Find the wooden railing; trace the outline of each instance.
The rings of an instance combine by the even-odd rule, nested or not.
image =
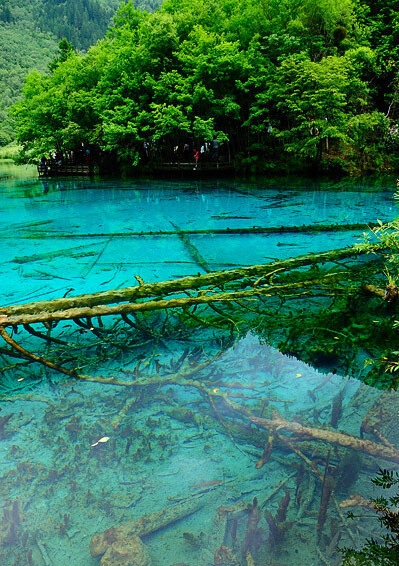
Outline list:
[[[85,164],[70,164],[60,165],[53,163],[49,164],[37,166],[39,177],[64,176],[87,176],[93,174],[93,169],[91,165]]]

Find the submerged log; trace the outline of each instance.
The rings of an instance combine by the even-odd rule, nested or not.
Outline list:
[[[189,305],[209,303],[213,301],[227,301],[264,294],[278,292],[281,288],[277,285],[262,287],[266,280],[278,271],[286,271],[306,266],[340,260],[366,253],[354,247],[307,255],[250,267],[215,272],[156,283],[146,284],[137,277],[138,285],[121,289],[56,299],[48,301],[41,301],[0,308],[0,326],[4,327],[23,324],[41,323],[45,324],[58,321],[112,315],[125,314],[140,311],[191,306]],[[251,287],[248,291],[227,291],[215,293],[214,287],[222,287],[226,284],[243,279],[243,287]],[[209,293],[190,297],[182,297],[174,296],[165,300],[164,296],[196,290]],[[370,246],[369,251],[377,251],[379,246]],[[140,299],[147,299],[146,302],[133,302]]]
[[[139,519],[125,522],[115,527],[111,527],[100,534],[94,535],[91,540],[90,545],[91,556],[96,557],[103,555],[112,544],[125,541],[135,535],[143,537],[174,523],[196,512],[202,507],[204,503],[200,497],[196,499],[167,507],[159,511],[141,516]]]
[[[397,303],[399,296],[399,292],[398,287],[394,284],[390,284],[386,285],[385,289],[380,288],[370,284],[365,284],[361,287],[365,292],[371,295],[381,298],[389,304],[392,303]]]
[[[272,419],[268,419],[251,416],[248,418],[256,425],[267,430],[286,431],[294,434],[297,441],[312,440],[320,440],[335,446],[337,445],[390,461],[399,462],[399,450],[387,445],[381,444],[355,437],[346,433],[325,429],[313,428],[304,426],[297,422],[287,421],[275,414]]]

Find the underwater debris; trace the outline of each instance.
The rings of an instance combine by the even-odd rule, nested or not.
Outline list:
[[[110,439],[110,437],[103,437],[101,438],[97,441],[94,443],[90,445],[93,447],[94,447],[101,443],[105,443],[109,441]]]
[[[37,538],[36,543],[40,551],[41,556],[45,565],[46,566],[52,566],[52,563],[50,559],[46,548],[43,542],[38,539]]]
[[[10,414],[0,418],[0,438],[4,438],[6,434],[5,428],[9,420],[12,418],[13,414],[12,413]]]
[[[225,541],[228,528],[228,522],[230,518],[233,513],[238,511],[240,505],[238,504],[233,512],[234,508],[218,507],[215,514],[213,519],[211,532],[208,538],[208,545],[212,548],[218,547],[220,545]]]
[[[144,515],[135,521],[131,520],[106,530],[101,533],[93,536],[90,542],[90,551],[92,557],[102,556],[113,544],[122,542],[128,540],[135,535],[141,537],[150,534],[198,511],[204,505],[204,501],[198,497],[193,500],[179,503],[156,512]]]
[[[0,524],[0,544],[3,546],[15,545],[18,541],[18,528],[21,522],[20,504],[16,499],[12,504],[10,508],[3,508],[3,518]]]
[[[331,418],[331,427],[336,428],[337,428],[340,418],[341,420],[342,414],[342,405],[344,397],[344,393],[342,388],[338,393],[333,399],[332,403]]]
[[[379,297],[381,298],[389,304],[395,304],[398,299],[398,287],[395,285],[388,285],[383,289],[374,285],[368,284],[362,284],[362,290],[369,295]]]
[[[360,437],[363,438],[365,433],[370,434],[375,437],[383,444],[392,448],[392,443],[396,442],[397,436],[397,403],[395,394],[387,390],[381,394],[370,408],[367,413],[363,418],[360,429]]]
[[[297,486],[295,494],[295,500],[298,507],[298,510],[296,518],[296,522],[299,522],[307,510],[308,511],[310,509],[313,503],[316,487],[316,477],[313,470],[307,472],[305,477],[305,472],[303,468],[303,473],[298,473]]]
[[[269,544],[272,549],[280,545],[283,541],[288,528],[291,524],[286,521],[288,507],[290,502],[290,492],[285,488],[285,494],[279,503],[278,509],[274,518],[269,510],[265,509],[265,517],[269,527]]]
[[[277,523],[284,523],[286,520],[288,507],[290,502],[290,492],[286,489],[284,489],[284,493],[285,493],[284,497],[280,500],[278,510],[276,515],[276,519]]]
[[[251,551],[247,551],[245,556],[246,562],[246,566],[256,566],[255,563],[255,562],[250,552]]]
[[[399,450],[393,447],[375,443],[371,441],[358,438],[348,434],[325,429],[307,427],[302,425],[297,422],[284,420],[276,412],[272,419],[261,418],[250,415],[249,417],[250,421],[267,430],[276,429],[294,433],[296,440],[307,440],[311,439],[324,441],[334,445],[338,445],[388,460],[388,461],[399,462]],[[280,440],[283,437],[279,436]]]
[[[258,524],[261,518],[261,510],[258,503],[256,496],[248,507],[248,515],[246,531],[243,546],[243,552],[245,556],[248,550],[249,551],[253,550],[257,540],[258,536]]]
[[[209,480],[211,481],[206,481],[195,484],[190,486],[191,489],[205,489],[209,487],[212,487],[217,486],[222,484],[224,482],[221,480]]]
[[[187,249],[188,254],[197,266],[203,269],[207,273],[211,272],[209,265],[192,242],[189,237],[187,231],[184,231],[178,226],[171,221],[169,221],[176,231],[176,233],[183,245]]]
[[[260,469],[266,463],[269,461],[271,455],[274,442],[275,438],[275,434],[273,431],[269,433],[267,441],[263,452],[261,457],[256,464],[255,468]]]
[[[132,535],[124,540],[117,540],[110,545],[100,560],[100,566],[152,566],[152,562],[148,550],[138,535]]]
[[[15,325],[39,322],[43,323],[64,320],[70,320],[110,315],[119,315],[132,313],[137,311],[156,310],[208,303],[215,301],[229,301],[235,298],[280,292],[280,286],[267,285],[266,289],[257,285],[258,279],[251,282],[250,278],[262,276],[262,279],[275,272],[277,268],[287,270],[323,262],[342,259],[362,254],[357,247],[349,248],[283,260],[268,264],[217,272],[151,284],[143,284],[122,289],[38,302],[0,308],[0,324],[2,328]],[[213,286],[218,285],[217,290],[226,283],[240,280],[244,279],[246,287],[254,287],[248,291],[217,292],[212,294]],[[207,294],[200,294],[188,298],[172,296],[168,299],[159,298],[176,293],[207,288]],[[143,298],[150,299],[139,303],[133,301]],[[379,246],[373,246],[376,251]]]
[[[399,294],[398,291],[398,287],[395,285],[390,284],[386,286],[383,299],[388,303],[396,303],[398,299]]]
[[[183,532],[183,537],[185,541],[186,542],[191,546],[195,548],[199,548],[203,545],[205,534],[202,532],[197,535],[194,534],[190,532]]]
[[[355,483],[359,476],[362,466],[362,458],[358,452],[347,452],[340,461],[336,469],[333,474],[336,480],[335,491],[346,492]]]
[[[175,317],[188,333],[196,326],[228,331],[231,339],[252,328],[263,338],[275,337],[282,329],[281,320],[291,320],[284,333],[286,340],[279,344],[282,350],[317,365],[327,358],[340,360],[340,367],[347,368],[349,354],[344,343],[326,345],[320,336],[312,348],[307,342],[314,341],[315,329],[303,314],[302,302],[315,302],[314,311],[320,312],[319,298],[329,302],[331,297],[341,297],[350,291],[342,288],[342,278],[359,294],[361,282],[355,268],[348,283],[348,265],[330,265],[364,254],[365,250],[353,247],[276,261],[266,264],[213,272],[155,283],[146,283],[137,275],[138,285],[119,289],[8,306],[0,308],[0,337],[7,343],[7,349],[1,349],[4,355],[22,360],[24,364],[35,363],[73,378],[119,385],[132,385],[134,378],[138,381],[145,364],[136,364],[137,371],[119,368],[118,375],[124,372],[131,377],[130,382],[90,375],[94,368],[104,367],[102,362],[116,359],[122,350],[137,351],[148,341],[159,339]],[[156,353],[150,362],[156,376],[180,371],[187,360],[167,362],[155,359]],[[32,351],[32,343],[28,339],[29,348],[24,348],[27,335],[39,337],[49,345],[42,356]],[[161,326],[153,319],[154,324],[141,324],[141,318],[156,312],[165,317]],[[376,244],[367,248],[367,252],[380,250],[382,246]],[[60,330],[61,322],[71,321],[75,324]],[[218,335],[214,337],[222,345],[227,336]],[[48,332],[39,332],[35,326],[44,325]],[[288,302],[295,304],[293,317]],[[109,326],[104,323],[103,316],[111,320]],[[13,331],[24,327],[17,337]],[[194,349],[190,355],[190,362],[198,363],[198,359],[191,359]],[[298,334],[307,336],[307,341],[301,340]],[[87,375],[81,373],[83,367],[88,368]],[[318,264],[326,264],[330,267],[320,268]],[[301,372],[297,371],[293,374],[300,378]],[[215,393],[220,386],[215,382]],[[80,337],[74,325],[79,326]],[[85,353],[89,354],[90,360],[85,359]],[[102,342],[95,344],[96,337]],[[199,357],[205,358],[200,350]]]
[[[275,448],[287,451],[288,444],[284,444],[284,439],[291,439],[297,446],[301,440],[312,441],[312,447],[328,442],[336,446],[349,444],[352,448],[357,439],[339,432],[323,429],[324,419],[320,419],[320,429],[293,422],[285,421],[277,416],[272,416],[270,427],[263,427],[251,413],[259,411],[259,404],[263,399],[260,387],[257,391],[250,391],[256,382],[252,378],[253,366],[249,367],[245,366],[245,355],[240,370],[225,365],[226,372],[214,370],[210,363],[225,353],[227,348],[233,347],[236,336],[247,329],[246,323],[231,330],[230,334],[224,330],[232,328],[231,321],[238,320],[238,309],[234,303],[235,312],[227,302],[238,297],[232,294],[227,298],[222,298],[226,293],[216,293],[216,289],[198,290],[198,298],[209,295],[209,301],[220,299],[226,303],[219,313],[199,306],[195,312],[196,319],[203,320],[203,328],[207,328],[209,342],[212,346],[198,347],[198,341],[192,341],[190,346],[176,362],[174,358],[168,363],[170,352],[157,360],[156,356],[162,355],[162,331],[173,339],[187,344],[186,338],[191,338],[190,330],[198,327],[196,321],[188,316],[187,308],[170,310],[175,305],[180,306],[179,297],[173,296],[166,300],[160,323],[153,314],[138,315],[134,318],[135,326],[127,326],[119,316],[109,319],[98,336],[101,340],[101,349],[92,331],[80,335],[75,342],[68,343],[68,348],[59,348],[51,343],[45,354],[49,361],[59,360],[63,367],[84,368],[88,375],[101,368],[105,373],[102,383],[126,386],[122,395],[116,394],[123,403],[116,404],[106,416],[102,425],[86,432],[84,443],[94,442],[91,446],[95,447],[108,441],[109,437],[100,437],[100,435],[119,428],[125,418],[130,418],[133,405],[137,403],[138,407],[162,397],[167,407],[162,410],[167,417],[173,416],[187,427],[192,425],[202,431],[209,422],[219,430],[223,426],[232,441],[253,457],[255,452],[264,452],[256,467],[259,468],[269,461]],[[262,523],[267,536],[267,522],[270,531],[274,533],[273,543],[276,549],[283,539],[287,525],[286,516],[290,498],[288,489],[281,500],[277,513],[272,515],[259,516],[259,508],[263,508],[263,504],[258,505],[255,499],[251,505],[246,527],[244,518],[240,526],[238,517],[227,519],[235,525],[224,541],[223,536],[228,530],[226,516],[220,518],[218,529],[213,524],[212,531],[217,532],[217,536],[208,538],[208,549],[214,556],[215,565],[218,559],[220,564],[248,564],[261,563],[261,557],[266,549],[259,549],[259,542],[263,538]],[[105,534],[106,543],[100,564],[112,563],[123,558],[126,547],[123,536],[140,538],[148,530],[142,526],[137,526],[137,532],[127,529],[121,534],[118,524]],[[122,459],[127,456],[132,460],[132,454],[137,448],[132,442],[130,432],[126,429],[127,436],[123,436],[121,427],[120,434],[103,450],[88,451],[93,455],[110,453],[111,443],[114,456]],[[267,292],[276,293],[280,292],[277,287],[271,290],[267,287],[272,278],[262,277],[262,283],[258,277],[255,288],[250,280],[248,284],[248,296],[254,299],[251,305],[253,313],[257,307],[260,287],[264,285]],[[302,495],[297,491],[297,504],[301,514],[312,513],[314,518],[317,514],[317,502],[313,504],[314,483],[309,487],[310,503],[304,503],[307,494]],[[376,448],[370,449],[370,444],[363,444],[358,449],[382,457],[387,455],[398,462],[399,452],[392,446],[383,448],[375,443],[370,443]],[[189,388],[200,395],[200,401],[194,394],[187,405],[180,405],[165,392],[169,387],[175,391],[182,387],[186,392]],[[274,403],[288,403],[287,399],[278,400],[279,394],[268,398],[268,406],[264,408],[264,414],[268,415],[272,412]],[[69,419],[67,426],[62,425],[62,433],[68,432],[70,440],[74,438],[77,423]],[[278,387],[280,382],[285,386],[276,370],[272,377],[265,375],[262,385],[269,379],[273,382],[270,388]],[[299,387],[303,386],[306,378],[294,380],[293,377],[300,377],[299,373],[291,368],[289,378]],[[248,384],[244,395],[238,395],[233,389],[240,380]],[[109,508],[112,495],[107,493],[104,501],[98,502],[97,509],[104,510]],[[193,483],[195,488],[206,489],[213,486],[206,482],[201,485],[197,483],[201,477],[197,475],[187,483]],[[122,351],[127,372],[120,378],[121,372],[114,371],[116,363],[122,365]],[[60,323],[56,330],[51,321],[49,331],[62,334],[78,332],[72,330],[62,331]],[[154,445],[153,439],[149,438],[146,445],[142,445],[140,454],[146,457],[150,450],[150,441]],[[97,323],[95,317],[91,318],[85,315],[85,327],[92,328]],[[255,371],[261,372],[265,359],[260,355]],[[17,336],[13,335],[16,341],[23,343],[23,328]],[[86,359],[86,352],[93,355],[95,361],[92,365]],[[265,433],[257,429],[254,424],[267,429],[267,441],[263,438]],[[291,465],[297,465],[294,453],[288,457]],[[161,529],[163,524],[164,517],[153,520]],[[197,295],[190,289],[188,298],[197,300]],[[204,479],[221,476],[218,470],[215,475],[207,475]],[[214,450],[213,440],[208,440],[210,451]],[[146,422],[147,427],[153,429],[158,425]],[[30,336],[29,340],[35,345],[38,341]],[[302,447],[307,455],[310,451],[306,445]],[[160,454],[153,450],[153,459],[157,458]],[[244,288],[248,283],[244,279],[240,284]],[[112,521],[118,522],[117,515],[113,514]],[[80,319],[76,317],[72,319],[77,325]],[[320,510],[319,520],[321,525],[323,517]],[[143,283],[139,287],[140,291],[147,286]],[[13,343],[7,343],[18,353]],[[73,373],[73,377],[80,378],[79,373]],[[316,400],[316,387],[312,391]],[[191,308],[195,309],[197,305],[194,301]],[[286,404],[286,414],[289,415],[289,408]],[[222,329],[225,335],[218,331],[218,327]],[[280,293],[285,297],[286,289]],[[102,382],[94,377],[92,381]],[[339,417],[334,420],[338,426]],[[204,409],[205,405],[213,410]],[[295,289],[302,289],[300,284]],[[278,371],[285,371],[282,366]],[[330,424],[334,426],[333,417]],[[322,398],[321,392],[317,400]],[[279,277],[274,276],[274,282]],[[213,323],[206,325],[209,320]],[[232,287],[236,290],[241,287]]]
[[[357,507],[361,507],[369,509],[375,510],[375,506],[373,502],[358,494],[354,494],[349,496],[349,498],[340,502],[340,507],[342,508]]]
[[[333,490],[335,486],[335,481],[333,477],[329,474],[329,466],[331,450],[329,450],[327,457],[322,484],[322,489],[321,498],[316,526],[318,542],[320,542],[321,533],[327,517],[327,511],[330,500]]]
[[[68,530],[70,527],[70,515],[69,513],[65,513],[63,519],[58,528],[59,533],[63,536],[63,535],[67,534]]]
[[[224,545],[222,545],[215,551],[214,556],[214,566],[240,566],[240,562],[234,551],[228,547]]]

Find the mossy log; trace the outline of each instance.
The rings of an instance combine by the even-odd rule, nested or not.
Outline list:
[[[112,527],[99,534],[93,536],[90,543],[90,548],[91,556],[96,557],[103,555],[106,551],[108,547],[117,541],[124,542],[134,535],[141,537],[145,536],[170,525],[196,512],[203,507],[204,501],[200,498],[193,498],[192,500],[166,507],[158,511],[144,515],[135,520],[126,521],[116,527]]]
[[[385,289],[380,288],[373,285],[363,284],[362,288],[365,292],[371,295],[381,298],[388,303],[392,303],[393,304],[397,303],[399,295],[398,287],[394,284],[390,284],[386,285]]]
[[[348,434],[327,429],[313,428],[304,426],[297,422],[285,420],[275,413],[271,419],[260,418],[255,416],[249,416],[250,421],[260,427],[270,431],[285,431],[294,434],[296,441],[314,440],[326,442],[335,446],[340,446],[367,454],[393,462],[399,462],[399,451],[393,447],[358,438]]]
[[[244,227],[206,228],[202,229],[198,228],[166,230],[157,230],[118,232],[95,232],[85,235],[85,239],[90,238],[94,239],[103,238],[124,238],[160,236],[174,236],[183,234],[188,237],[200,235],[203,236],[245,234],[280,234],[315,233],[355,231],[359,230],[363,231],[379,226],[375,223],[363,223],[341,224],[334,223],[334,224],[290,226],[258,226]],[[74,252],[75,257],[87,257],[87,252],[81,254],[76,251],[80,248],[73,248],[73,252],[69,250],[58,252],[47,252],[43,254],[37,254],[15,257],[13,261],[17,263],[25,263],[56,255],[69,255]],[[81,239],[81,234],[71,234],[69,233],[64,236],[70,239]],[[89,255],[94,255],[95,252],[90,253]],[[81,246],[82,249],[86,247]]]
[[[307,255],[250,267],[215,272],[156,283],[146,284],[137,276],[138,285],[115,290],[29,303],[0,308],[0,326],[4,327],[25,324],[41,323],[48,324],[62,320],[66,320],[132,313],[136,311],[145,311],[188,306],[219,301],[229,301],[246,297],[279,292],[279,285],[264,285],[269,277],[276,273],[316,264],[337,261],[365,253],[355,246],[333,251]],[[215,287],[219,289],[230,282],[242,280],[242,288],[249,286],[248,290],[215,292]],[[198,295],[189,297],[169,296],[196,290]],[[379,246],[371,246],[365,251],[376,251]],[[142,299],[147,299],[147,301],[133,302]]]

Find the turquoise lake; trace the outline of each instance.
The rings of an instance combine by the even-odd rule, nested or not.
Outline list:
[[[79,357],[81,373],[98,379],[73,379],[41,365],[7,355],[7,343],[0,343],[1,374],[0,391],[0,562],[6,566],[109,566],[113,565],[194,566],[256,566],[339,565],[342,559],[337,547],[360,547],[369,536],[378,536],[378,522],[372,510],[350,504],[351,496],[372,497],[381,494],[371,481],[380,467],[399,471],[399,456],[389,460],[318,438],[320,459],[305,442],[295,440],[295,424],[282,439],[255,425],[239,407],[242,403],[255,414],[279,420],[361,439],[364,417],[389,410],[390,420],[383,423],[390,450],[399,449],[399,394],[383,392],[337,372],[323,373],[295,358],[281,353],[251,332],[241,334],[238,327],[225,335],[216,328],[201,328],[196,321],[200,311],[191,311],[189,329],[182,330],[174,313],[145,319],[115,320],[107,331],[70,320],[57,325],[58,352],[67,365],[69,356]],[[353,185],[293,180],[198,180],[38,179],[35,169],[0,163],[0,213],[2,248],[2,279],[0,301],[2,307],[119,289],[144,283],[158,282],[347,247],[359,242],[369,223],[396,218],[395,185],[377,189],[366,181]],[[20,327],[9,330],[13,339],[36,351],[47,330],[38,324],[39,337]],[[322,517],[322,479],[329,461],[336,471],[333,494]],[[332,426],[333,399],[344,397],[338,421]],[[330,231],[291,231],[290,227],[332,226]],[[367,433],[364,438],[381,447],[382,439]],[[269,437],[271,455],[260,464]],[[347,230],[334,230],[334,226],[348,226]]]

